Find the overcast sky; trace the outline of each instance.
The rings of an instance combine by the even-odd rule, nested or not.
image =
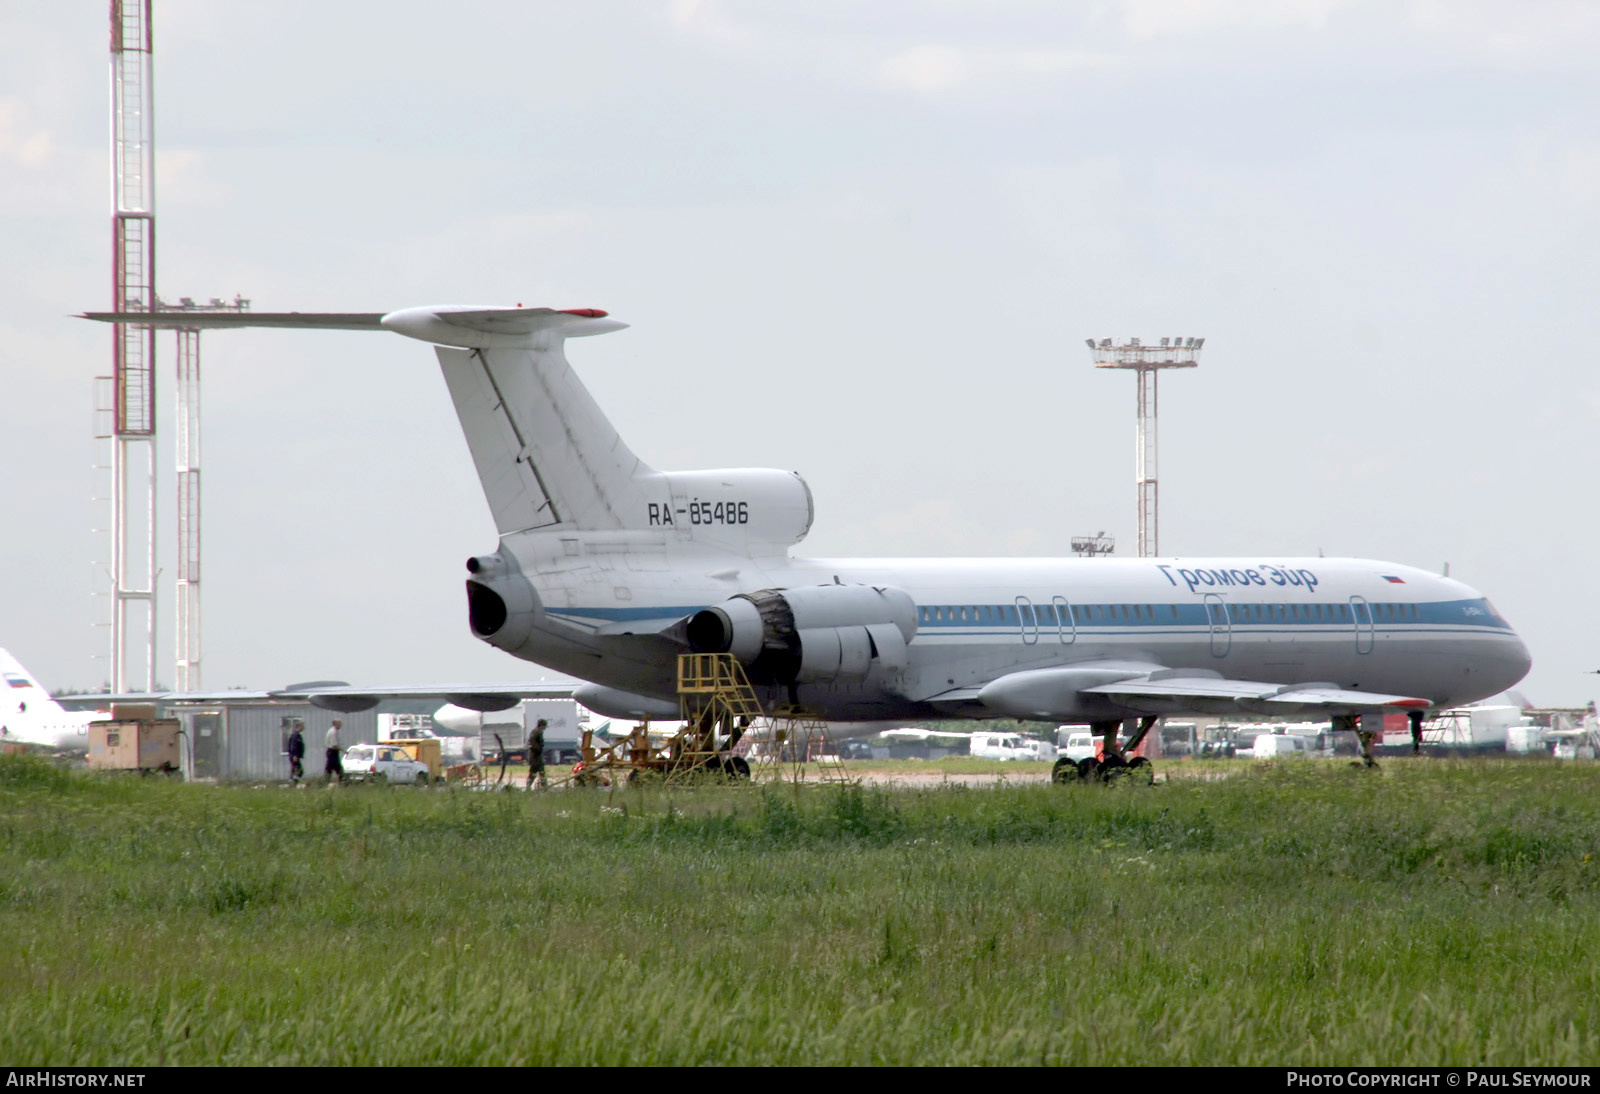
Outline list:
[[[1600,278],[1600,6],[1583,0],[1179,0],[844,2],[299,2],[248,5],[155,0],[159,290],[165,298],[246,295],[258,310],[387,310],[430,302],[604,307],[633,328],[571,345],[573,363],[640,456],[659,467],[775,466],[801,471],[818,499],[807,555],[1067,555],[1070,535],[1107,530],[1134,553],[1133,377],[1091,368],[1085,337],[1205,335],[1201,369],[1167,376],[1161,388],[1162,553],[1356,555],[1442,568],[1488,594],[1528,640],[1536,664],[1523,689],[1536,704],[1581,704],[1600,692],[1595,549],[1600,377],[1593,366]],[[204,678],[208,688],[334,677],[370,683],[524,679],[530,668],[470,638],[462,561],[495,547],[495,534],[430,348],[387,334],[229,331],[204,336]],[[110,370],[110,330],[68,316],[111,303],[106,4],[0,0],[0,445],[7,473],[0,541],[0,640],[50,686],[94,687],[105,679],[107,512],[91,431],[92,377]],[[162,337],[160,673],[173,680],[172,338]]]

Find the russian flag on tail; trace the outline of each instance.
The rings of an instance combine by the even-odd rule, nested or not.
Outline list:
[[[1395,584],[1401,584],[1405,583],[1403,579],[1397,576],[1387,575],[1382,575],[1387,582]]]

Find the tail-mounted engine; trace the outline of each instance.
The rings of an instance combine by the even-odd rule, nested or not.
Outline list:
[[[470,625],[475,637],[514,654],[528,638],[543,611],[537,592],[522,574],[513,556],[501,549],[493,554],[468,559],[467,568],[471,576],[466,583]]]
[[[754,681],[780,684],[850,682],[865,678],[875,662],[887,670],[902,670],[907,665],[907,646],[916,633],[916,608],[911,596],[899,588],[858,585],[827,585],[745,593],[696,613],[688,622],[687,637],[695,652],[732,652],[744,665]]]

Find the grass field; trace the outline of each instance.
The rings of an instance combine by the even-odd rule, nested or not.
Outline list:
[[[325,790],[199,786],[68,773],[27,757],[0,758],[0,1059],[13,1064],[304,1063],[583,1063],[1597,1064],[1600,1047],[1600,766],[1497,761],[1392,761],[1376,776],[1330,761],[1241,770],[1234,778],[1147,786],[900,790],[773,787],[554,793],[477,793],[378,787]]]

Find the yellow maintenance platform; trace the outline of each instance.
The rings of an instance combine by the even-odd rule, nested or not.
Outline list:
[[[752,777],[752,767],[744,752],[755,758],[757,776],[803,778],[813,765],[824,780],[845,780],[843,765],[832,751],[826,721],[806,711],[785,709],[766,715],[741,663],[730,653],[695,653],[679,655],[677,686],[683,728],[665,738],[654,738],[644,722],[628,737],[605,746],[598,743],[591,732],[584,731],[580,747],[582,759],[569,780],[576,786],[600,786],[656,778],[671,782],[713,778],[744,780]],[[755,749],[738,747],[762,719],[768,727]]]

